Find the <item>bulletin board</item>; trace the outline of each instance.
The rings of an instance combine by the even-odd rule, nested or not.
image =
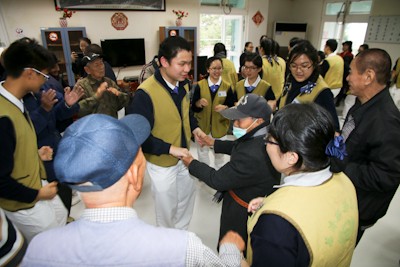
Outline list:
[[[386,43],[400,43],[400,16],[371,16],[369,19],[367,31],[365,39],[365,42]]]

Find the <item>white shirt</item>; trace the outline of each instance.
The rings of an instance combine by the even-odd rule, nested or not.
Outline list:
[[[247,78],[245,79],[244,86],[246,87],[253,86],[254,88],[258,86],[258,85],[261,80],[260,76],[258,75],[256,80],[251,86],[249,83]]]
[[[207,79],[209,87],[211,87],[213,84],[214,86],[214,84],[211,80],[209,76],[208,79]],[[222,77],[219,77],[219,79],[217,83],[215,83],[215,85],[221,86],[220,85],[222,81]]]
[[[10,101],[12,103],[18,107],[21,111],[23,114],[24,112],[24,108],[23,101],[17,98],[4,88],[3,85],[4,81],[2,82],[0,82],[0,94]]]
[[[332,172],[328,169],[330,169],[329,165],[328,167],[322,170],[314,172],[307,172],[295,174],[287,176],[283,179],[283,183],[280,185],[275,185],[274,188],[279,188],[287,186],[298,186],[307,187],[316,186],[321,184],[328,180],[332,177]]]

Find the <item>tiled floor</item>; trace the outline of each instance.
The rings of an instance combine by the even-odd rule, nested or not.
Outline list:
[[[395,267],[399,266],[400,252],[400,190],[398,190],[386,216],[382,219],[373,227],[367,230],[355,251],[351,267]],[[209,187],[202,183],[197,182],[197,197],[193,216],[189,230],[196,233],[203,241],[207,245],[215,250],[216,248],[219,231],[219,219],[222,206],[211,201],[213,192]],[[150,188],[150,179],[146,176],[142,193],[135,206],[135,208],[140,218],[151,224],[155,224],[154,206]],[[82,201],[73,207],[72,216],[78,218],[83,208]],[[192,154],[197,158],[196,144],[191,149]]]

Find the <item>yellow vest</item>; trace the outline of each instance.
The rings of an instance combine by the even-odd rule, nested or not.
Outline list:
[[[14,129],[16,141],[14,155],[14,165],[11,173],[11,177],[21,184],[27,187],[38,190],[41,188],[41,178],[46,178],[46,174],[44,166],[39,156],[38,151],[36,135],[34,126],[29,118],[29,124],[19,108],[0,95],[0,117],[8,117],[12,122]],[[37,201],[29,203],[25,203],[7,199],[0,198],[0,207],[5,210],[10,211],[17,211],[23,209],[28,209],[33,207]]]
[[[213,101],[212,102],[211,93],[208,84],[208,79],[204,79],[198,82],[200,90],[200,98],[205,98],[210,105],[203,107],[202,111],[194,113],[195,118],[198,120],[198,124],[200,128],[207,134],[211,134],[214,138],[220,138],[226,135],[228,131],[229,127],[229,120],[224,117],[218,112],[215,111],[215,107],[220,104],[223,105],[226,99],[226,97],[230,88],[229,84],[223,81],[217,91]],[[221,94],[221,96],[218,95]]]
[[[330,89],[337,89],[342,87],[343,83],[344,67],[344,62],[342,57],[338,55],[333,55],[335,56],[328,56],[324,59],[329,63],[329,68],[326,74],[325,75],[324,79]]]
[[[270,84],[271,84],[275,97],[275,99],[278,99],[282,92],[284,86],[285,76],[285,72],[286,64],[282,58],[280,61],[278,57],[278,61],[279,65],[273,59],[273,66],[269,63],[267,58],[263,57],[263,64],[262,68],[263,72],[263,75],[262,79],[266,81]]]
[[[235,86],[238,81],[238,78],[236,70],[233,62],[226,58],[222,58],[223,68],[223,70],[221,75],[222,79],[230,85],[233,91],[235,90]]]
[[[400,88],[400,57],[397,62],[397,64],[395,72],[397,76],[396,85],[397,88]]]
[[[307,103],[314,102],[315,100],[318,96],[324,89],[328,88],[328,86],[322,77],[321,75],[317,80],[316,85],[313,89],[311,93],[307,94],[308,93],[300,94],[294,99],[296,100],[300,103]],[[288,94],[287,92],[286,94],[281,96],[280,98],[279,109],[283,108],[286,104],[291,104],[286,102]]]
[[[269,83],[264,80],[260,80],[260,81],[256,87],[252,92],[252,93],[260,96],[265,97],[266,94],[268,90],[271,86]],[[244,86],[244,84],[245,80],[240,80],[236,85],[236,89],[237,99],[239,99],[246,94],[247,94],[247,92]]]
[[[248,219],[248,230],[249,236],[247,250],[247,260],[251,265],[252,261],[251,237],[250,235],[259,218],[263,214],[274,214],[283,218],[293,225],[302,237],[308,250],[310,257],[310,266],[326,267],[337,266],[350,266],[352,255],[355,247],[358,225],[358,214],[357,199],[355,189],[352,183],[344,173],[333,174],[331,179],[321,185],[309,187],[293,186],[282,187],[264,199],[262,207]]]
[[[185,85],[186,95],[182,100],[181,107],[181,113],[180,115],[169,92],[156,80],[153,75],[142,83],[139,88],[147,93],[151,99],[153,105],[154,123],[151,133],[154,137],[161,139],[165,142],[178,147],[181,147],[181,139],[182,129],[183,127],[188,150],[190,147],[190,143],[191,133],[189,117],[189,111],[190,97],[188,92],[189,90],[188,85]],[[146,160],[161,167],[168,167],[176,165],[178,163],[178,159],[168,154],[158,155],[145,153]]]

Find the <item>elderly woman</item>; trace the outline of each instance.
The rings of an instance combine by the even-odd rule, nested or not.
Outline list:
[[[352,183],[344,173],[330,173],[330,159],[327,155],[341,157],[346,153],[341,136],[334,138],[334,129],[329,112],[314,103],[289,105],[277,112],[270,126],[266,141],[266,149],[272,163],[276,170],[284,174],[283,182],[274,193],[265,198],[258,198],[251,201],[248,210],[254,213],[248,222],[249,241],[247,259],[252,266],[349,266],[355,246],[358,222],[358,213],[355,189]]]
[[[309,41],[303,40],[294,46],[289,54],[288,65],[290,72],[286,79],[283,91],[278,102],[278,108],[280,109],[291,103],[304,103],[315,102],[328,110],[332,117],[336,130],[339,130],[339,124],[333,97],[330,89],[322,77],[319,73],[318,58],[318,54],[316,50]]]

